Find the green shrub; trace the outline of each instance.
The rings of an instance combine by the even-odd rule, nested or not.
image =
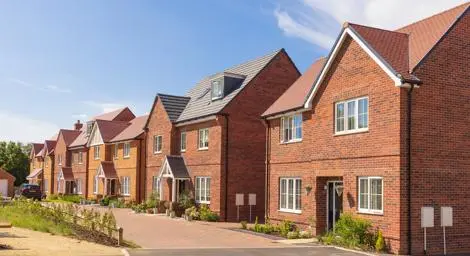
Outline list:
[[[375,248],[377,252],[381,252],[384,251],[385,247],[385,242],[383,236],[382,231],[378,230],[377,235],[377,239],[375,244]]]
[[[178,202],[179,203],[179,207],[185,210],[186,209],[190,208],[194,206],[195,206],[195,200],[192,198],[190,196],[188,191],[184,191],[184,192],[180,194]]]
[[[290,239],[295,239],[299,238],[299,232],[297,231],[291,231],[287,233],[287,238]]]
[[[242,229],[246,230],[247,228],[247,221],[242,221],[240,222]]]
[[[213,222],[217,222],[219,219],[220,218],[218,214],[210,210],[210,209],[207,205],[203,204],[202,203],[199,210],[200,220],[205,221]]]
[[[58,200],[59,199],[57,194],[49,194],[46,199],[49,200]]]
[[[197,208],[194,206],[191,207],[186,209],[185,212],[186,215],[191,217],[194,220],[199,220],[200,218],[199,212]]]
[[[288,233],[296,230],[296,228],[295,224],[291,221],[287,220],[283,220],[279,225],[279,234],[283,237],[287,237]]]
[[[312,234],[310,232],[306,231],[300,231],[299,234],[299,238],[305,239],[312,238]]]

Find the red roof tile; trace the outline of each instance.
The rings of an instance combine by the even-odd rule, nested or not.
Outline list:
[[[56,141],[54,140],[46,140],[45,143],[45,147],[47,148],[47,152],[44,152],[48,155],[54,154],[53,153],[56,145]]]
[[[59,178],[66,181],[74,181],[74,177],[73,172],[71,167],[61,167],[60,169]]]
[[[109,179],[116,178],[118,178],[114,165],[114,162],[110,161],[103,161],[102,160],[101,165],[103,172],[103,174],[101,174],[101,177]]]
[[[126,118],[124,119],[126,120],[122,120],[119,118],[118,117],[123,114],[128,114],[131,119],[135,118],[135,116],[128,107],[126,107],[114,111],[102,114],[94,117],[93,120],[98,120],[117,121],[131,121]],[[118,119],[120,120],[115,120]]]
[[[68,146],[71,148],[78,147],[82,147],[86,145],[88,140],[87,133],[87,127],[85,126],[80,129],[80,135]]]
[[[148,115],[144,115],[144,116],[137,117],[131,121],[129,126],[111,140],[111,142],[116,142],[134,139],[141,135],[144,131],[144,127],[147,121],[148,117]]]
[[[71,130],[61,129],[59,133],[62,133],[62,135],[64,139],[66,146],[68,146],[79,136],[80,132],[80,131],[75,130]]]
[[[127,128],[130,124],[129,122],[111,121],[100,120],[96,120],[96,125],[98,125],[99,130],[104,143],[108,143],[109,142],[116,136]]]
[[[320,72],[323,66],[326,61],[326,57],[321,57],[323,58],[318,59],[308,68],[306,72],[293,83],[263,114],[262,116],[269,116],[278,113],[298,109],[303,107],[305,98]]]

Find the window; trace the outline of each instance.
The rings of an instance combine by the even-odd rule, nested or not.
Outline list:
[[[117,142],[115,145],[114,143],[113,152],[113,157],[114,159],[118,159],[118,153],[119,145]]]
[[[82,194],[82,184],[81,179],[75,179],[75,183],[74,194]]]
[[[127,142],[123,144],[123,157],[125,158],[129,158],[130,156],[130,142]]]
[[[281,178],[280,181],[280,207],[279,207],[281,211],[297,213],[301,213],[301,178]]]
[[[78,155],[78,163],[81,164],[83,163],[83,152],[79,152]]]
[[[100,147],[101,146],[97,145],[95,146],[94,147],[94,159],[96,160],[100,159]]]
[[[98,194],[99,178],[97,174],[94,178],[93,185],[93,192],[94,194]]]
[[[211,204],[210,203],[210,186],[211,178],[209,177],[196,177],[195,194],[195,198],[197,203]]]
[[[221,81],[212,81],[212,85],[211,90],[212,94],[211,95],[212,100],[214,100],[219,99],[223,97],[223,88],[221,83],[219,82]]]
[[[154,137],[154,151],[155,155],[157,153],[161,153],[162,151],[162,136],[160,135],[158,135]]]
[[[302,140],[302,114],[297,114],[292,116],[288,116],[281,118],[281,142],[284,143],[293,142]]]
[[[200,129],[199,132],[198,145],[198,149],[208,149],[209,143],[209,129],[207,128],[203,129]]]
[[[337,134],[356,132],[364,131],[368,129],[368,97],[362,98],[354,99],[342,102],[337,102],[335,106],[335,130]]]
[[[44,179],[43,186],[45,187],[43,188],[44,192],[48,192],[49,190],[48,191],[49,186],[49,182],[48,179]]]
[[[58,165],[61,166],[62,164],[62,155],[58,155]]]
[[[124,195],[129,196],[130,194],[130,177],[121,177],[121,194]]]
[[[181,141],[180,148],[181,152],[185,152],[186,150],[186,132],[181,132]]]
[[[45,163],[45,167],[48,167],[48,160],[49,160],[47,156],[44,161]]]
[[[161,190],[160,188],[161,184],[160,186],[161,181],[160,183],[160,178],[157,176],[153,176],[153,187],[152,185],[153,193],[155,193],[157,196],[157,198],[160,198],[160,192]]]
[[[382,214],[383,212],[383,181],[382,177],[359,177],[358,182],[359,183],[358,190],[359,212],[371,213]]]

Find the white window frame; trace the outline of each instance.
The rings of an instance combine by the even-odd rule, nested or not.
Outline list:
[[[154,154],[157,154],[162,152],[163,146],[163,139],[162,135],[155,135],[154,138]],[[161,146],[160,147],[160,148],[157,147]]]
[[[209,147],[209,128],[198,129],[198,150],[207,150]]]
[[[292,213],[302,213],[301,206],[302,208],[302,179],[299,177],[281,177],[279,180],[279,211],[283,212]],[[288,185],[290,180],[292,180],[293,184],[293,201],[292,203],[293,207],[291,210],[288,205],[289,203],[289,192]],[[285,191],[285,195],[282,194],[282,182],[284,179],[286,186]],[[285,197],[285,207],[282,207],[281,203],[281,199],[284,195]],[[300,190],[297,195],[297,181],[299,181],[300,179]],[[299,196],[300,206],[298,210],[297,208],[297,203],[296,196]]]
[[[357,185],[358,211],[359,213],[376,214],[383,214],[384,202],[384,184],[383,177],[375,176],[362,176],[357,178]],[[371,191],[371,180],[381,180],[382,185],[381,188],[381,203],[382,209],[371,209],[372,194]],[[367,180],[367,184],[368,188],[367,192],[368,204],[367,208],[361,208],[361,193],[360,195],[361,187],[361,180]]]
[[[303,117],[302,113],[281,117],[280,129],[280,133],[281,143],[287,143],[298,142],[302,141],[303,135]],[[290,126],[288,128],[292,137],[291,139],[285,137],[285,127],[286,119]],[[299,138],[298,139],[297,128],[298,128],[295,123],[295,119],[297,119],[298,118],[301,120],[300,125],[301,134]]]
[[[217,80],[211,82],[211,99],[214,100],[220,99],[223,98],[223,87],[221,81]]]
[[[203,176],[197,176],[199,177],[195,177],[195,198],[196,203],[203,204],[210,204],[211,194],[210,185],[211,187],[211,177]],[[204,187],[203,191],[202,188],[202,183]],[[204,190],[204,195],[203,196],[203,192]],[[208,185],[209,182],[209,187]],[[200,187],[197,186],[199,185]]]
[[[119,143],[115,143],[117,144],[114,144],[113,149],[113,157],[114,159],[118,159],[119,157],[118,155]]]
[[[369,127],[369,105],[370,101],[368,96],[364,96],[366,97],[361,97],[338,102],[334,103],[334,121],[335,133],[336,135],[347,134],[362,132],[368,131]],[[365,99],[367,100],[367,122],[366,127],[359,128],[359,101]],[[355,124],[353,128],[349,130],[349,125],[348,118],[349,120],[348,103],[355,102],[355,110],[354,112]],[[337,122],[338,116],[338,105],[343,104],[344,111],[343,119],[343,131],[338,131],[338,126]]]
[[[80,179],[75,179],[76,193],[77,194],[82,194],[82,180]]]
[[[152,181],[152,191],[153,193],[156,192],[158,193],[158,199],[162,198],[161,197],[161,178],[158,176],[153,176]]]
[[[48,159],[47,155],[44,159],[45,165],[45,167],[48,167]]]
[[[49,192],[49,187],[48,189],[49,185],[49,180],[48,179],[44,179],[43,184],[44,188],[44,192]]]
[[[121,195],[126,196],[130,196],[130,177],[128,176],[122,176],[121,179]]]
[[[130,158],[131,145],[130,142],[127,142],[123,143],[123,158],[128,159],[126,158]]]
[[[98,174],[94,176],[93,187],[93,194],[98,194],[99,183],[99,179]]]
[[[81,152],[78,152],[78,164],[83,164],[83,152],[79,151]]]
[[[58,156],[58,165],[61,166],[62,164],[62,156],[60,153]]]
[[[185,132],[181,132],[180,139],[180,152],[186,152],[187,144],[187,133]],[[183,138],[184,136],[184,140]],[[184,144],[184,148],[183,146]]]
[[[100,158],[100,145],[95,145],[94,148],[94,158],[95,160],[99,160]]]

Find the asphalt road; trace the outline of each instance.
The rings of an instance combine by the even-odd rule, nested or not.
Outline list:
[[[233,249],[229,248],[199,249],[150,249],[130,250],[128,251],[130,256],[176,256],[174,255],[183,256],[221,256],[219,255],[229,256],[300,256],[357,256],[362,254],[341,250],[329,247],[323,247],[319,246],[317,247],[300,247],[278,248],[265,248]]]

